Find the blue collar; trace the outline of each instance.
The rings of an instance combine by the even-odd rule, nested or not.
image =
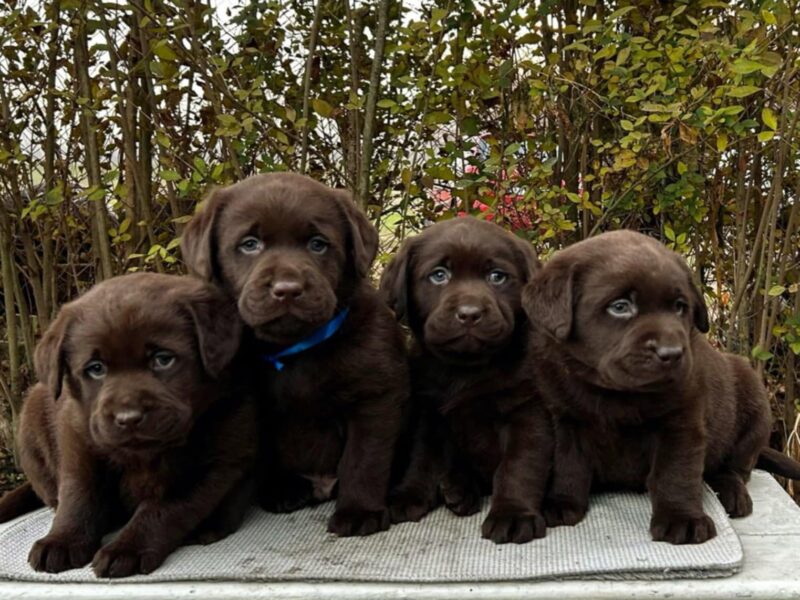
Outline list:
[[[348,315],[350,310],[349,307],[344,309],[325,324],[316,330],[307,338],[297,343],[274,354],[270,354],[262,355],[262,359],[271,363],[278,372],[284,368],[284,364],[280,359],[284,357],[300,353],[325,341],[331,337],[338,331]]]

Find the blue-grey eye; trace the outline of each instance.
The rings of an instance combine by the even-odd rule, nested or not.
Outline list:
[[[508,274],[500,269],[493,269],[487,276],[487,280],[490,284],[495,285],[501,285],[508,280]]]
[[[312,253],[319,254],[324,254],[327,250],[330,245],[327,239],[322,236],[314,236],[309,240],[308,244],[308,248]]]
[[[100,360],[97,359],[89,361],[85,366],[84,369],[85,374],[92,379],[97,380],[102,380],[106,376],[107,372],[107,368],[105,364]]]
[[[613,301],[608,305],[606,310],[611,316],[621,318],[633,318],[636,314],[636,306],[630,299],[621,298]]]
[[[443,285],[449,282],[451,278],[451,274],[449,270],[443,267],[437,267],[429,274],[428,279],[435,285]]]
[[[171,352],[162,350],[154,353],[151,359],[151,369],[155,371],[164,371],[169,369],[176,363],[176,356]]]
[[[253,255],[260,253],[264,248],[264,242],[254,236],[246,236],[238,242],[237,248],[242,254]]]
[[[686,300],[680,297],[675,303],[675,312],[681,316],[685,314],[688,310],[689,306]]]

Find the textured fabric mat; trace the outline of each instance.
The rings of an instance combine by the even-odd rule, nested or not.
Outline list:
[[[588,516],[579,526],[549,529],[545,538],[527,544],[498,546],[480,537],[480,525],[489,507],[485,505],[481,514],[461,519],[441,508],[419,522],[393,526],[389,531],[364,538],[339,539],[326,532],[326,522],[334,507],[331,503],[285,515],[272,515],[253,508],[240,532],[208,547],[195,546],[178,549],[154,574],[122,580],[129,582],[220,580],[259,581],[338,580],[384,582],[475,582],[564,578],[619,579],[707,578],[730,576],[739,570],[742,559],[741,545],[715,495],[706,488],[703,506],[716,523],[718,537],[701,545],[674,546],[649,540],[650,502],[645,495],[629,493],[594,495]],[[34,541],[47,534],[53,513],[42,509],[19,520],[0,532],[0,579],[52,582],[76,582],[97,581],[88,567],[55,575],[36,573],[27,565],[27,554]]]

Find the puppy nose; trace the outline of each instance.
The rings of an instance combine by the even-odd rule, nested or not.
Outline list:
[[[299,282],[293,281],[277,281],[272,284],[271,290],[271,294],[277,301],[283,301],[295,299],[301,296],[303,292],[302,286]]]
[[[460,305],[456,311],[456,317],[459,322],[467,326],[473,326],[479,322],[482,316],[483,311],[480,307],[473,305]]]
[[[683,346],[662,346],[656,345],[653,349],[657,357],[661,359],[661,362],[668,363],[675,363],[679,361],[683,355]]]
[[[114,423],[120,428],[128,428],[136,426],[142,421],[144,416],[141,410],[133,409],[124,409],[114,414]]]

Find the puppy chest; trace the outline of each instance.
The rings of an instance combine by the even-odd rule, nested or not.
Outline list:
[[[583,448],[584,454],[591,464],[595,481],[600,486],[639,488],[644,485],[650,470],[654,448],[653,434],[644,431],[632,428],[628,429],[606,429],[584,433]]]

